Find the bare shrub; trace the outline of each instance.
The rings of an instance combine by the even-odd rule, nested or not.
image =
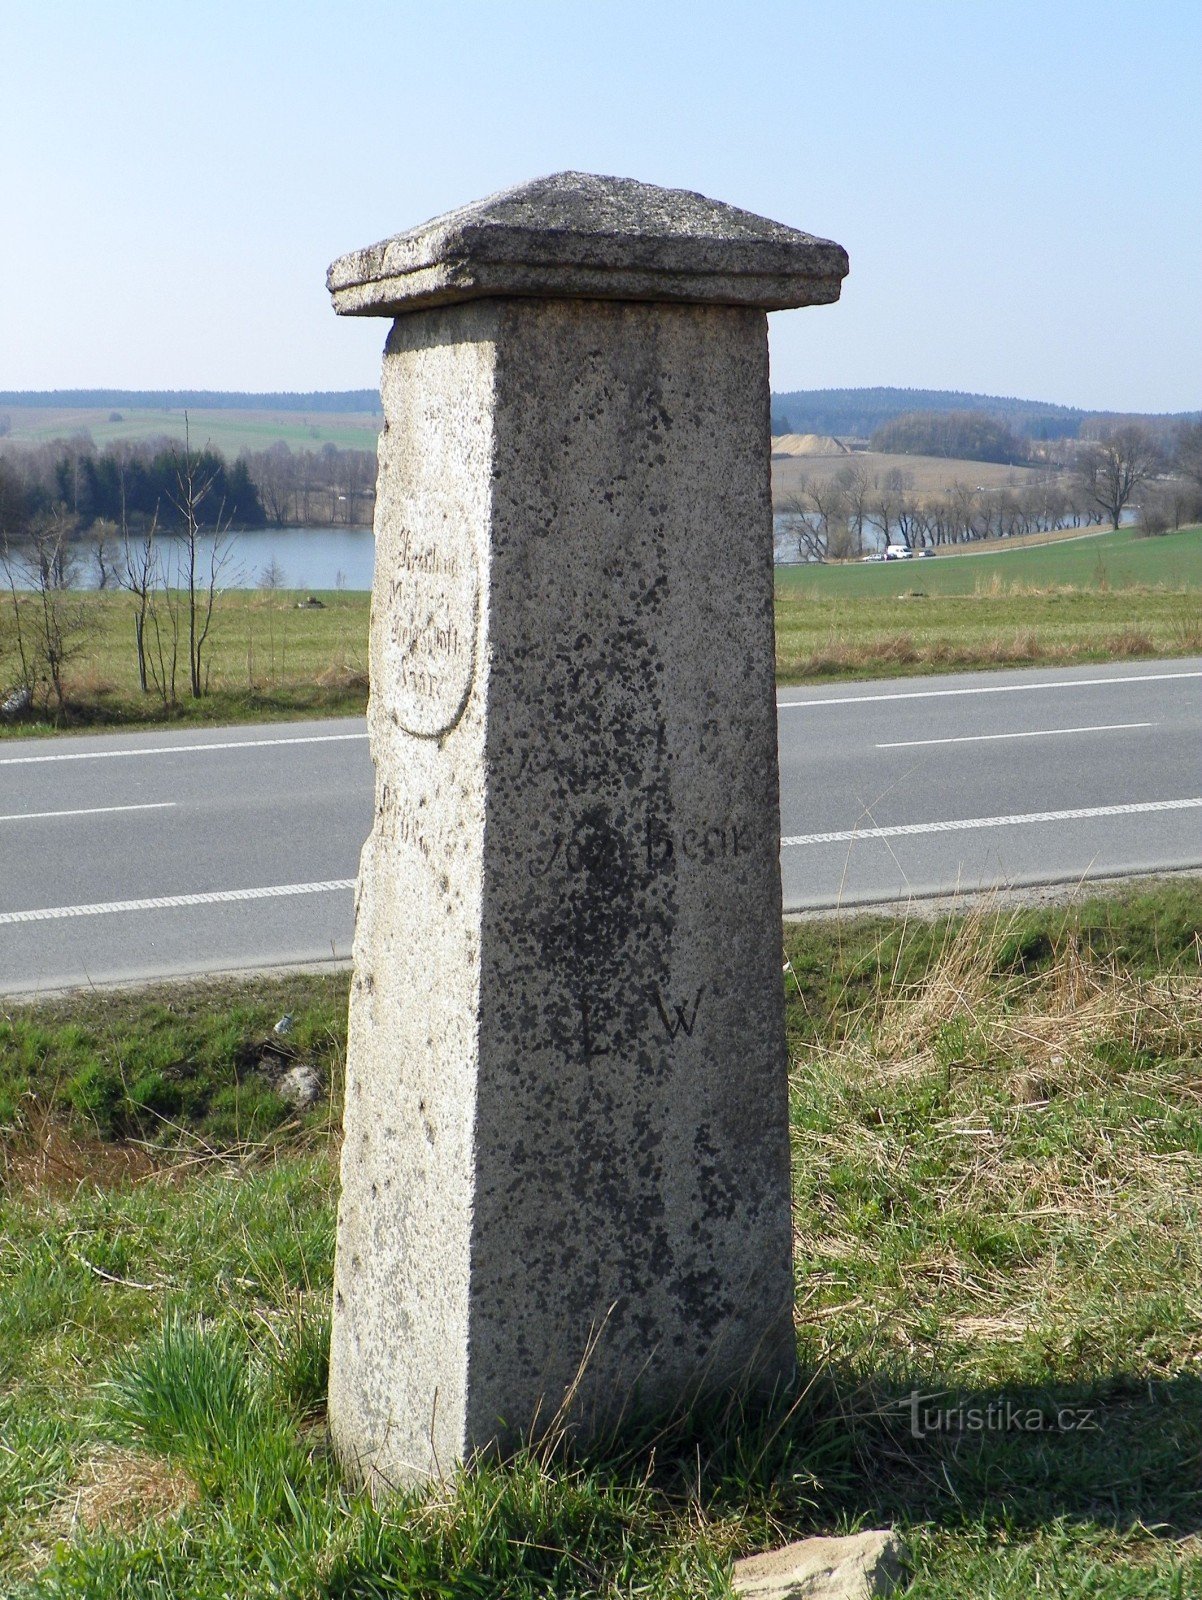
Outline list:
[[[67,667],[86,646],[88,626],[85,608],[70,590],[77,574],[70,539],[75,526],[62,507],[32,523],[25,542],[18,550],[6,546],[0,556],[0,563],[8,593],[8,610],[20,687],[26,691],[32,704],[44,711],[52,710],[57,723],[67,711]]]
[[[1155,653],[1155,645],[1148,633],[1129,625],[1118,633],[1110,636],[1106,641],[1105,648],[1108,654],[1117,658],[1145,656]]]

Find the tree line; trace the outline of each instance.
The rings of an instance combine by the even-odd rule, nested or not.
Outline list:
[[[1127,511],[1138,503],[1140,529],[1154,535],[1202,518],[1202,422],[1180,428],[1171,459],[1164,454],[1148,431],[1133,425],[1116,428],[1103,439],[1077,449],[1072,469],[1027,474],[1023,483],[992,490],[959,482],[937,492],[915,492],[911,476],[898,468],[879,474],[853,457],[831,477],[803,477],[778,517],[778,527],[795,541],[799,560],[855,559],[891,543],[914,550],[1009,538],[1070,527],[1120,526]]]
[[[100,449],[86,435],[52,444],[7,449],[0,457],[0,534],[15,542],[53,513],[70,517],[78,534],[86,534],[100,522],[139,532],[154,523],[161,532],[179,532],[187,520],[178,503],[178,468],[184,452],[172,441],[113,442]],[[243,452],[232,462],[211,445],[187,454],[210,487],[202,511],[202,527],[258,528],[267,525],[360,525],[371,522],[377,459],[372,451],[340,450],[333,445],[295,451],[280,441],[262,452]]]
[[[1008,464],[1024,464],[1029,458],[1028,442],[1019,438],[1004,421],[981,411],[913,411],[902,414],[876,429],[870,438],[870,448],[881,453],[918,454],[938,457]]]
[[[0,405],[41,408],[101,409],[120,408],[162,410],[236,410],[339,413],[381,413],[379,390],[283,392],[180,391],[93,390],[0,391]]]
[[[1170,437],[1181,424],[1198,421],[1198,413],[1139,415],[1094,412],[1047,402],[959,392],[880,387],[775,393],[772,398],[773,433],[809,432],[847,438],[867,439],[879,429],[907,412],[982,412],[1005,424],[1018,438],[1036,441],[1097,437],[1115,427],[1133,423],[1147,428],[1162,441]]]

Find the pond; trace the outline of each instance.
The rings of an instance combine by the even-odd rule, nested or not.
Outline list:
[[[275,528],[234,531],[222,538],[225,560],[220,582],[223,589],[252,589],[264,587],[306,591],[339,590],[370,591],[374,564],[374,535],[369,527],[333,527]],[[98,574],[94,544],[85,538],[72,546],[71,587],[96,589]],[[175,574],[183,547],[180,537],[161,533],[156,541],[168,573]],[[784,531],[776,518],[774,560],[793,564],[798,558],[796,538]],[[211,538],[202,535],[198,571],[207,575]],[[119,544],[109,549],[106,559],[111,568],[121,555]]]
[[[223,589],[370,590],[374,563],[374,537],[370,527],[308,527],[234,530],[221,539],[222,566],[218,585]],[[67,587],[93,589],[100,585],[95,542],[85,537],[69,545]],[[181,536],[160,533],[154,542],[163,568],[172,584],[177,583],[185,546]],[[207,579],[213,537],[202,534],[198,540],[197,573]],[[110,570],[123,564],[122,547],[117,541],[107,547],[105,559]],[[19,568],[29,560],[29,552],[18,546],[13,551],[18,587],[22,586]]]

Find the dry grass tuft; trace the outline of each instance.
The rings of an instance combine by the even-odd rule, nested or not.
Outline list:
[[[1176,620],[1170,630],[1174,648],[1183,653],[1202,653],[1202,619],[1196,620],[1185,618]]]
[[[876,1061],[909,1071],[926,1071],[935,1066],[987,1066],[995,1078],[1000,1065],[1010,1063],[1020,1072],[1096,1063],[1098,1048],[1112,1042],[1130,1051],[1180,1057],[1202,1040],[1202,975],[1143,980],[1092,957],[1075,935],[1064,938],[1049,968],[1031,977],[1020,972],[999,980],[997,968],[1013,923],[985,909],[963,917],[949,937],[935,967],[918,984],[886,986],[875,1018],[852,1018],[855,1029],[870,1019],[870,1047]],[[964,1046],[957,1059],[955,1044],[960,1039]]]
[[[1034,629],[1024,629],[1007,636],[995,636],[985,640],[977,658],[988,664],[998,666],[1025,664],[1033,662],[1062,662],[1074,660],[1081,653],[1070,645],[1049,640]]]
[[[1107,639],[1105,647],[1107,652],[1112,658],[1119,659],[1151,655],[1155,652],[1155,643],[1146,631],[1128,626],[1118,633],[1112,635]]]
[[[319,687],[326,689],[335,689],[341,691],[367,691],[369,684],[367,672],[357,667],[353,667],[343,662],[332,664],[319,673],[316,680]]]
[[[164,1156],[142,1144],[108,1142],[97,1137],[76,1135],[46,1113],[34,1128],[25,1128],[0,1140],[0,1194],[41,1193],[57,1196],[73,1195],[83,1188],[120,1189],[141,1181],[164,1167]]]
[[[182,1468],[162,1458],[112,1446],[86,1460],[75,1483],[57,1501],[51,1515],[51,1540],[71,1537],[79,1530],[92,1534],[102,1528],[113,1533],[130,1532],[151,1518],[162,1520],[174,1516],[198,1499],[198,1490],[193,1480]]]

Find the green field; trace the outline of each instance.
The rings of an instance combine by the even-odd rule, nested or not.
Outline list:
[[[892,597],[921,591],[928,595],[1014,596],[1068,587],[1096,593],[1145,587],[1202,591],[1202,527],[1193,527],[1155,538],[1139,538],[1130,530],[1063,540],[1053,544],[1014,550],[984,544],[908,561],[814,565],[778,568],[777,587],[781,594],[803,594],[826,598]]]
[[[71,701],[63,725],[79,727],[129,727],[178,721],[222,723],[362,712],[366,702],[369,594],[349,591],[321,591],[322,608],[297,607],[308,596],[288,591],[229,590],[218,597],[207,658],[209,693],[198,701],[188,698],[186,631],[179,640],[182,662],[177,674],[178,704],[167,710],[157,694],[139,692],[132,601],[126,593],[111,590],[73,594],[64,600],[65,613],[82,621],[67,670]],[[14,674],[10,600],[0,591],[0,682]],[[0,724],[0,736],[51,730],[54,718],[50,714],[34,723]]]
[[[1031,548],[894,562],[778,568],[776,627],[778,678],[788,682],[1191,654],[1202,652],[1202,527],[1154,539],[1139,539],[1128,531]]]
[[[806,922],[786,929],[798,1345],[805,1380],[791,1406],[767,1414],[695,1414],[583,1460],[550,1449],[401,1496],[380,1511],[341,1488],[325,1435],[326,1362],[348,976],[265,978],[0,1005],[0,1592],[17,1600],[454,1600],[648,1597],[653,1600],[729,1600],[730,1558],[813,1533],[895,1523],[909,1554],[909,1600],[1181,1600],[1202,1592],[1202,1100],[1202,889],[1181,881],[1061,908],[911,922],[890,918]],[[914,1390],[950,1409],[1009,1404],[1045,1425],[913,1432]],[[329,1088],[309,1112],[293,1113],[272,1087],[289,1059],[311,1062]],[[271,1030],[285,1010],[295,1021],[284,1043]]]
[[[188,410],[187,423],[193,447],[213,446],[231,458],[243,451],[262,451],[281,440],[295,449],[318,449],[328,442],[340,448],[375,451],[383,417],[375,413],[268,411],[196,408]],[[185,430],[185,411],[122,407],[117,416],[108,409],[57,409],[8,405],[1,408],[12,424],[7,440],[17,446],[64,440],[85,430],[99,447],[120,440],[142,440],[166,437],[183,442]]]

